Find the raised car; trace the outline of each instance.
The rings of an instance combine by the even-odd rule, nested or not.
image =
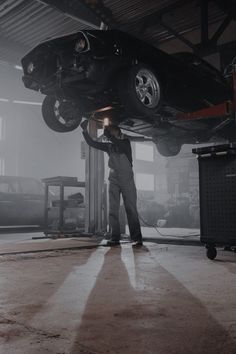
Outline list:
[[[190,112],[231,99],[231,84],[219,71],[205,61],[190,53],[178,53],[170,55],[136,38],[117,30],[100,31],[96,30],[81,31],[58,38],[49,39],[41,43],[28,53],[22,60],[22,64],[24,72],[23,81],[26,87],[33,90],[39,91],[46,96],[42,105],[42,115],[47,125],[56,132],[68,132],[77,128],[81,121],[82,117],[92,117],[98,120],[102,120],[106,117],[124,129],[152,137],[160,153],[165,156],[172,156],[178,154],[183,144],[188,143],[206,142],[213,138],[234,140],[235,132],[234,126],[221,124],[222,119],[208,119],[192,122],[176,122],[175,117],[179,112]]]

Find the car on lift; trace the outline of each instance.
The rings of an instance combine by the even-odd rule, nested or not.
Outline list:
[[[176,122],[175,116],[181,112],[189,112],[214,105],[232,98],[230,83],[218,70],[202,59],[189,52],[169,54],[126,33],[116,30],[101,31],[97,30],[86,30],[47,40],[41,43],[29,52],[22,60],[23,73],[23,81],[26,88],[39,91],[46,96],[42,105],[42,115],[47,125],[56,132],[68,132],[77,128],[81,121],[82,117],[92,117],[98,120],[108,117],[113,123],[119,124],[121,128],[151,137],[162,155],[167,156],[177,155],[183,144],[188,143],[206,142],[215,137],[231,139],[235,134],[231,127],[222,124],[222,119],[208,119],[191,122]]]

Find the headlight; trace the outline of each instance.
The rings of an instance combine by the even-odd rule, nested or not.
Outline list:
[[[27,72],[28,74],[32,74],[33,70],[34,72],[35,67],[33,62],[30,62],[27,67]]]
[[[80,52],[86,49],[86,41],[85,39],[81,39],[77,41],[75,45],[75,50],[76,52]]]

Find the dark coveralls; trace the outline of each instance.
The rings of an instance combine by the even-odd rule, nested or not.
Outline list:
[[[138,215],[137,208],[137,196],[132,166],[132,152],[130,142],[128,138],[118,138],[112,137],[110,142],[100,142],[94,141],[86,131],[83,134],[86,141],[90,146],[108,153],[109,157],[108,165],[110,169],[109,178],[109,222],[112,234],[112,240],[117,241],[120,239],[120,226],[119,219],[120,197],[120,193],[122,195],[127,216],[131,239],[134,241],[142,241],[142,237]]]

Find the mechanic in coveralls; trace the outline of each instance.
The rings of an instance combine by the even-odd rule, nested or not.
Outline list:
[[[130,140],[122,134],[120,128],[115,125],[106,126],[104,130],[104,134],[109,140],[109,142],[102,142],[94,141],[90,136],[87,130],[88,120],[84,120],[81,124],[83,131],[83,135],[87,144],[94,148],[107,152],[109,156],[108,166],[110,167],[109,180],[109,222],[111,229],[111,239],[107,243],[108,246],[116,246],[120,244],[120,226],[119,219],[120,197],[121,193],[123,198],[127,216],[131,239],[133,242],[132,247],[142,247],[142,237],[137,208],[137,196],[132,166],[132,153]]]

